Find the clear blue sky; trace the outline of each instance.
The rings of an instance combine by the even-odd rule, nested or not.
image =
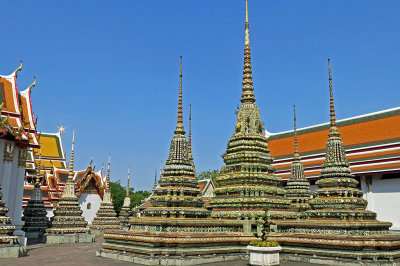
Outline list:
[[[62,121],[68,130],[63,136],[64,146],[69,158],[72,129],[76,128],[76,170],[87,167],[92,154],[97,165],[106,163],[108,153],[112,156],[112,180],[121,179],[125,185],[127,166],[132,166],[135,189],[148,189],[152,186],[155,168],[159,168],[159,163],[166,160],[176,121],[177,97],[179,81],[179,55],[183,56],[184,119],[187,126],[189,102],[192,106],[193,150],[197,170],[218,169],[224,164],[221,157],[234,130],[235,118],[234,111],[240,102],[244,38],[244,0],[195,1],[180,0],[128,1],[7,1],[2,4],[0,55],[0,74],[9,74],[18,66],[20,57],[24,60],[24,66],[18,77],[19,90],[26,89],[36,74],[38,82],[32,93],[34,114],[39,116],[38,129],[44,132],[55,132]],[[249,0],[250,34],[255,92],[263,121],[270,133],[292,129],[292,105],[297,104],[298,126],[303,127],[329,121],[327,57],[332,59],[333,82],[338,119],[354,116],[399,106],[400,98],[400,31],[400,1],[279,1]]]

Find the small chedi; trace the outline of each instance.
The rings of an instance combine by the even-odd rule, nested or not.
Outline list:
[[[130,170],[128,167],[128,173],[126,189],[126,195],[124,199],[123,205],[119,214],[118,218],[120,222],[122,229],[127,230],[129,229],[129,218],[132,214],[131,207],[131,201],[129,193],[129,188],[130,174]]]
[[[73,169],[74,159],[74,132],[73,135],[71,156],[68,179],[63,191],[63,193],[54,212],[54,216],[51,218],[50,227],[46,231],[46,244],[58,244],[84,242],[92,242],[94,239],[93,235],[89,233],[89,229],[86,227],[87,223],[82,215],[82,211],[78,204],[78,199],[75,193],[75,187],[73,179],[74,173]]]
[[[23,216],[22,219],[25,223],[22,229],[25,233],[27,240],[28,244],[35,243],[45,242],[44,234],[49,225],[49,220],[47,216],[47,213],[42,196],[41,185],[43,179],[40,176],[41,167],[40,169],[41,157],[40,155],[36,172],[36,179],[32,196],[29,200],[26,207],[23,212]]]
[[[131,262],[150,265],[180,265],[188,263],[191,265],[230,260],[238,260],[245,254],[247,244],[256,238],[250,232],[244,233],[244,221],[238,221],[209,219],[209,212],[204,206],[204,201],[201,197],[198,183],[195,177],[193,160],[189,156],[189,149],[183,125],[182,98],[182,58],[181,61],[180,84],[179,94],[177,124],[171,141],[169,156],[164,168],[163,173],[159,180],[159,185],[154,189],[149,201],[152,205],[143,211],[141,217],[134,217],[130,219],[130,231],[108,231],[104,233],[105,242],[97,255],[102,257],[118,259]]]
[[[278,217],[293,218],[297,215],[295,212],[283,211],[281,210],[287,210],[290,204],[290,200],[284,197],[285,192],[283,188],[278,187],[282,179],[275,174],[275,169],[271,164],[273,159],[269,152],[267,139],[263,134],[263,124],[261,120],[259,108],[255,103],[256,99],[254,93],[252,74],[249,33],[248,5],[246,0],[245,44],[244,53],[244,63],[242,89],[241,104],[237,112],[237,120],[234,134],[230,139],[228,143],[226,153],[222,155],[226,165],[221,168],[221,175],[216,178],[216,183],[220,184],[214,191],[216,196],[210,200],[213,218],[248,220],[262,219],[264,213],[263,208],[268,207],[272,218]]]
[[[298,140],[296,124],[296,112],[294,106],[294,154],[292,163],[291,168],[291,175],[286,185],[286,197],[292,201],[289,208],[291,210],[299,212],[304,219],[304,211],[311,209],[309,202],[312,192],[310,190],[310,184],[306,178],[305,178],[303,165],[302,165],[300,157],[298,150]]]
[[[339,257],[342,264],[349,263],[389,263],[400,256],[400,236],[389,233],[391,223],[376,221],[376,213],[365,210],[367,202],[363,197],[362,192],[357,188],[358,182],[350,170],[342,140],[336,124],[330,64],[328,59],[329,73],[330,101],[330,125],[329,138],[326,145],[326,155],[319,180],[315,183],[319,186],[314,193],[314,198],[309,201],[311,209],[306,211],[307,220],[300,219],[291,221],[285,220],[274,221],[278,224],[278,233],[269,237],[283,245],[283,252],[282,257],[291,260],[314,262],[328,264],[336,264]]]
[[[110,157],[109,157],[105,188],[104,192],[103,199],[97,212],[95,218],[94,218],[90,227],[91,233],[97,236],[102,236],[105,230],[112,229],[120,229],[120,223],[115,212],[114,207],[111,196],[110,187]]]
[[[15,226],[11,225],[11,218],[7,217],[6,214],[9,210],[6,206],[5,208],[6,202],[2,198],[3,194],[1,192],[2,187],[0,184],[0,258],[17,258],[23,256],[26,252],[24,247],[20,245],[18,236],[14,236],[13,234],[16,228]]]

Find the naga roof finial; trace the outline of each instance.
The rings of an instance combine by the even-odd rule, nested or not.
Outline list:
[[[180,56],[180,79],[179,90],[178,109],[177,123],[176,127],[175,134],[183,134],[185,133],[183,124],[183,120],[182,101],[182,56]]]
[[[73,129],[72,143],[71,156],[69,168],[69,173],[68,180],[73,181],[74,174],[73,170],[74,162],[74,144],[75,134],[75,130]]]
[[[17,73],[19,70],[20,72],[23,66],[23,62],[21,58],[20,60],[21,65],[20,63],[20,65],[14,72],[15,77],[17,77]]]
[[[29,94],[30,92],[32,87],[35,87],[36,83],[36,78],[34,75],[34,81],[28,88]]]
[[[256,101],[255,96],[253,90],[254,90],[252,77],[251,56],[250,47],[249,30],[248,7],[248,0],[246,0],[246,9],[245,32],[245,37],[244,60],[244,65],[243,74],[242,89],[241,102],[244,103],[253,103]]]
[[[332,82],[332,77],[331,70],[330,59],[328,59],[328,63],[329,81],[330,99],[330,129],[329,136],[340,136],[338,129],[336,125],[336,117],[335,110],[333,93]]]

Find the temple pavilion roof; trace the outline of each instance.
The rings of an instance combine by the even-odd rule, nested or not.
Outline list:
[[[352,173],[356,175],[399,172],[400,170],[400,107],[394,108],[345,119],[337,121],[337,126],[341,134],[341,138],[345,144],[346,153]],[[326,123],[298,129],[299,149],[300,154],[307,178],[317,178],[320,174],[321,166],[324,161],[326,141],[328,139],[329,123]],[[269,141],[269,146],[271,153],[274,157],[273,165],[277,168],[276,174],[285,179],[290,178],[290,171],[292,156],[294,132],[294,130],[277,133],[265,133]]]
[[[25,90],[18,93],[17,82],[17,73],[22,67],[22,62],[20,67],[10,75],[0,75],[0,95],[1,115],[0,132],[9,136],[9,139],[12,139],[17,142],[17,145],[24,147],[38,147],[38,140],[36,134],[36,126],[35,124],[31,101],[31,88],[36,85],[36,81]]]

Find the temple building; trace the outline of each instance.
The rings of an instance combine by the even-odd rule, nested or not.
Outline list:
[[[25,245],[25,234],[21,229],[24,223],[22,220],[22,203],[26,161],[27,157],[27,150],[30,148],[38,148],[39,145],[36,133],[36,125],[34,119],[31,101],[31,88],[36,85],[36,81],[25,90],[19,92],[17,86],[17,74],[22,68],[22,60],[20,67],[9,75],[5,76],[0,75],[0,148],[3,152],[0,153],[0,183],[2,186],[3,200],[8,211],[6,215],[11,219],[11,225],[15,227],[14,235],[18,236],[21,244]]]
[[[326,145],[325,160],[322,166],[320,177],[316,184],[318,188],[309,202],[311,209],[305,212],[308,219],[302,220],[275,220],[278,227],[278,233],[268,237],[279,242],[283,247],[283,257],[290,260],[312,262],[328,264],[337,264],[338,257],[342,263],[374,263],[392,261],[400,257],[400,236],[388,233],[392,223],[378,221],[376,213],[366,210],[367,202],[363,197],[363,193],[357,186],[359,182],[355,178],[350,169],[341,137],[337,126],[332,87],[332,80],[330,64],[328,59],[330,99],[330,126]],[[357,136],[361,138],[362,130]]]
[[[291,201],[284,196],[285,190],[277,185],[281,183],[281,178],[275,174],[275,169],[272,164],[273,158],[270,154],[267,139],[263,134],[263,124],[261,120],[259,108],[255,102],[256,100],[254,92],[251,61],[249,31],[248,8],[247,0],[246,1],[245,43],[244,54],[244,63],[241,102],[237,112],[237,119],[234,133],[227,145],[227,149],[223,156],[225,164],[221,170],[221,175],[214,181],[220,185],[214,191],[216,196],[209,200],[212,208],[212,217],[217,218],[247,220],[256,220],[264,218],[264,207],[270,208],[271,217],[276,217],[295,218],[297,214],[288,210]]]
[[[23,206],[25,208],[29,199],[33,196],[34,182],[36,174],[36,165],[41,164],[41,174],[44,178],[41,186],[42,194],[46,209],[48,218],[53,217],[53,211],[59,201],[68,178],[69,173],[62,142],[62,133],[65,127],[61,126],[60,131],[56,133],[39,133],[38,136],[41,149],[41,156],[39,156],[40,149],[37,148],[28,150],[28,156],[26,170],[24,187]],[[83,212],[83,216],[90,225],[101,203],[104,192],[104,177],[102,173],[102,168],[95,172],[95,167],[91,161],[87,168],[83,170],[75,171],[73,179],[75,184],[75,190],[78,197],[78,202]]]
[[[368,201],[367,209],[377,213],[377,219],[393,223],[391,230],[400,230],[400,213],[392,211],[400,208],[400,107],[395,108],[344,119],[337,121],[337,126],[341,134],[341,138],[344,142],[346,155],[353,175],[358,182],[357,188],[362,190],[364,199]],[[304,166],[305,177],[310,181],[312,191],[318,187],[314,184],[319,178],[324,159],[325,137],[329,132],[329,123],[302,128],[297,130],[299,141],[298,149]],[[274,160],[273,164],[277,169],[276,174],[286,182],[290,176],[292,146],[294,135],[293,130],[277,133],[266,133]]]
[[[105,231],[104,236],[105,242],[96,254],[103,257],[150,265],[187,265],[204,264],[218,261],[237,260],[246,253],[246,245],[255,238],[243,221],[218,219],[209,219],[209,212],[204,206],[204,201],[200,195],[199,185],[195,177],[194,164],[192,159],[189,155],[189,143],[185,135],[183,123],[182,100],[182,56],[181,58],[180,79],[177,122],[173,137],[171,141],[169,155],[157,186],[149,200],[151,205],[142,211],[141,218],[130,218],[130,228],[127,232],[123,230],[115,231]]]

